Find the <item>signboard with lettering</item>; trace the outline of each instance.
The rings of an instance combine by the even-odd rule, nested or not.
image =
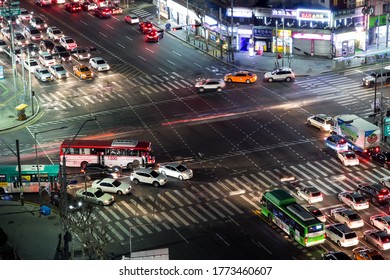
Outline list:
[[[285,9],[273,9],[272,12],[272,16],[274,17],[291,18],[297,18],[297,10]]]
[[[256,37],[271,38],[272,36],[272,29],[266,29],[258,28],[254,27],[253,30],[253,36]]]
[[[390,136],[390,118],[384,118],[384,136]]]
[[[0,16],[7,17],[11,16],[15,16],[20,15],[20,7],[6,7],[8,8],[4,8],[0,9]]]
[[[311,10],[307,9],[307,10],[302,9],[298,9],[297,12],[297,18],[301,20],[314,21],[330,21],[330,15],[331,15],[329,10]]]

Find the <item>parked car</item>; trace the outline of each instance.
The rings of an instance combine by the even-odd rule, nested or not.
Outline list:
[[[313,126],[321,130],[321,131],[325,131],[327,132],[332,131],[334,125],[334,121],[332,117],[328,115],[324,114],[317,114],[307,118],[307,124],[311,126]]]
[[[264,75],[264,80],[269,82],[278,81],[285,81],[289,82],[294,80],[295,78],[295,74],[291,68],[284,67],[271,71],[273,72],[266,72]]]
[[[360,164],[360,162],[357,156],[354,151],[350,150],[346,150],[348,151],[338,151],[337,154],[338,159],[342,162],[344,166],[356,166]]]
[[[210,91],[214,91],[221,92],[226,86],[225,81],[224,83],[223,79],[203,79],[201,80],[200,80],[195,83],[195,87],[198,91],[199,92]]]
[[[105,193],[100,189],[92,188],[83,189],[85,188],[76,191],[75,196],[84,200],[85,202],[97,204],[103,206],[103,205],[107,206],[115,202],[115,200],[113,196],[109,194]]]
[[[191,179],[193,176],[193,171],[185,166],[184,164],[180,163],[172,162],[174,163],[170,163],[160,164],[159,167],[159,172],[167,176],[177,178],[180,180],[184,180]]]
[[[316,188],[312,186],[307,186],[309,187],[303,186],[299,187],[297,187],[296,190],[297,195],[301,197],[309,203],[309,204],[323,201],[323,196],[321,192]]]
[[[369,204],[361,194],[357,192],[347,191],[346,191],[338,194],[338,199],[345,204],[353,209],[358,210],[362,210],[367,209],[369,208]]]
[[[376,230],[366,230],[368,231],[364,231],[364,239],[368,242],[372,244],[373,246],[379,250],[386,250],[390,249],[390,233],[389,235],[386,231]]]
[[[130,180],[136,184],[136,185],[140,183],[151,184],[156,187],[162,186],[166,184],[167,182],[167,176],[157,171],[150,168],[139,168],[141,169],[134,170],[130,175]]]
[[[378,204],[387,203],[390,199],[390,193],[388,189],[381,184],[377,183],[359,183],[357,187],[357,192],[358,192],[367,199],[371,201],[373,203]]]

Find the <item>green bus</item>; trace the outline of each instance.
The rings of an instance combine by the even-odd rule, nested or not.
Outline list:
[[[18,183],[19,181],[19,171],[17,165],[0,165],[0,195],[6,193],[20,193],[21,190]],[[37,165],[21,165],[21,169],[23,192],[34,193],[39,193],[38,175]],[[58,181],[60,166],[58,165],[39,165],[39,173],[40,183],[41,189],[45,187],[49,191],[56,188]]]
[[[264,193],[261,199],[261,212],[269,221],[274,223],[290,236],[291,239],[295,240],[300,244],[306,247],[317,245],[325,242],[325,225],[299,204],[298,204],[293,196],[283,189],[276,189],[265,193]]]

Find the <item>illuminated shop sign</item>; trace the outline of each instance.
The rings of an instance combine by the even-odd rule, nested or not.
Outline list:
[[[253,36],[256,37],[266,37],[271,38],[272,36],[272,29],[265,29],[257,28],[253,28]]]
[[[304,33],[300,33],[296,32],[298,33],[293,33],[293,36],[291,36],[295,39],[302,39],[319,40],[327,40],[327,41],[331,40],[331,35],[325,34],[316,34]]]
[[[234,8],[233,11],[233,17],[239,17],[248,18],[252,18],[253,13],[252,9],[240,8]],[[226,16],[231,16],[231,10],[233,9],[227,9],[226,14]]]
[[[330,21],[330,11],[328,10],[304,10],[298,9],[297,12],[297,17],[299,20],[316,21]]]
[[[283,9],[273,9],[272,12],[272,16],[276,17],[291,18],[297,18],[297,10]]]

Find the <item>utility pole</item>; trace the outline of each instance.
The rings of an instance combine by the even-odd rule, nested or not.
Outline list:
[[[23,190],[22,173],[21,169],[20,152],[19,145],[19,141],[17,138],[16,143],[16,152],[18,168],[18,174],[19,180],[18,178],[20,190],[20,198],[21,204],[23,207],[24,203],[24,195]]]
[[[231,55],[231,62],[234,62],[234,58],[233,41],[234,31],[232,30],[234,30],[233,26],[234,28],[233,13],[233,0],[231,0],[231,28],[230,45],[229,43]]]

